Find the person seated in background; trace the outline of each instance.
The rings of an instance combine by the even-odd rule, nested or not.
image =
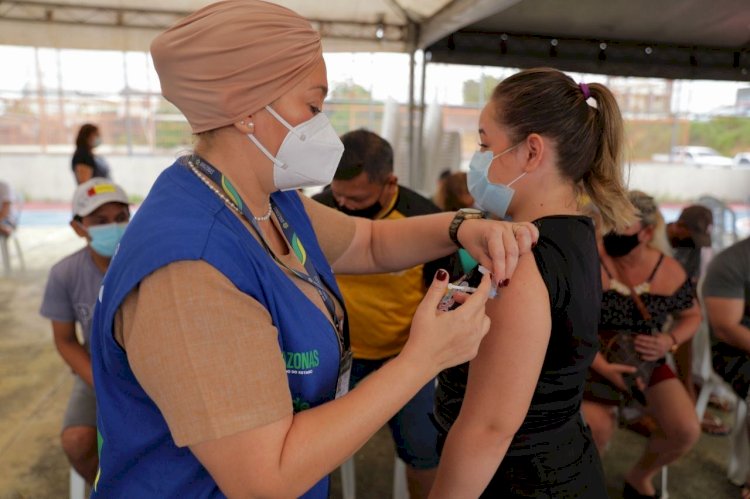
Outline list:
[[[442,211],[456,211],[463,208],[468,208],[474,206],[474,199],[469,192],[467,182],[467,176],[466,172],[454,172],[442,179],[439,189],[434,198],[435,203]]]
[[[75,233],[87,242],[85,247],[66,257],[52,267],[48,279],[40,312],[42,316],[51,320],[55,346],[75,376],[72,393],[64,416],[61,440],[63,449],[72,466],[89,484],[93,484],[98,464],[96,422],[96,402],[93,387],[93,377],[89,346],[93,313],[104,275],[130,217],[128,198],[122,188],[106,179],[95,178],[81,184],[76,190],[73,199],[73,219],[70,224]],[[80,328],[82,339],[76,333],[76,323]]]
[[[713,223],[713,215],[710,209],[701,205],[690,205],[682,210],[677,221],[667,225],[667,235],[672,248],[674,258],[681,263],[691,281],[696,285],[701,274],[710,259],[711,237],[711,231]]]
[[[639,379],[638,388],[628,387],[623,376],[634,376],[636,369],[633,365],[609,362],[602,352],[597,355],[592,365],[582,407],[585,418],[590,426],[600,453],[604,453],[615,428],[616,406],[620,404],[619,396],[605,399],[599,387],[613,387],[612,394],[643,392],[647,413],[653,418],[655,425],[643,454],[625,476],[624,498],[656,497],[652,479],[658,471],[690,450],[700,436],[700,430],[693,403],[685,388],[665,361],[666,354],[680,345],[691,340],[701,321],[692,283],[679,263],[671,257],[663,218],[654,199],[642,192],[632,190],[628,197],[639,212],[637,221],[622,231],[604,234],[600,251],[603,294],[599,326],[601,345],[606,347],[618,333],[632,334],[636,353],[642,360],[656,363],[649,379]],[[664,327],[670,315],[674,318],[673,326],[664,332]]]
[[[110,178],[110,168],[106,161],[100,156],[94,154],[93,150],[101,144],[101,136],[98,127],[95,125],[86,123],[80,127],[76,140],[76,149],[72,158],[72,167],[77,184],[81,184],[93,178],[101,177],[106,178]]]
[[[445,181],[451,174],[451,169],[445,169],[440,172],[436,181],[436,187],[433,195],[431,198],[431,200],[435,205],[440,206],[440,203],[438,202],[438,198],[443,188]]]
[[[713,222],[713,215],[711,210],[701,205],[691,205],[684,208],[675,222],[667,224],[667,235],[673,251],[673,256],[683,267],[692,283],[697,289],[698,281],[711,257],[711,230]],[[692,399],[696,402],[697,396],[692,376],[693,355],[692,350],[692,342],[684,342],[674,353],[674,358],[677,369],[677,375],[684,385]],[[701,424],[703,432],[712,435],[727,435],[730,430],[720,418],[706,411]]]
[[[351,345],[354,357],[350,382],[351,388],[400,352],[407,340],[413,316],[426,291],[426,286],[438,268],[448,268],[447,259],[441,259],[400,272],[364,275],[337,275],[337,280],[344,298],[350,322]],[[440,212],[434,204],[410,189],[401,186],[393,172],[393,151],[390,144],[375,133],[365,130],[356,130],[341,136],[345,149],[331,185],[313,199],[347,214],[372,220],[395,219]],[[406,463],[407,482],[412,499],[428,496],[438,462],[436,449],[437,432],[430,420],[435,389],[434,380],[430,380],[388,423],[400,458]]]
[[[13,190],[8,183],[0,180],[0,236],[9,237],[17,226],[17,216],[14,204],[16,203],[16,198]]]
[[[738,396],[747,400],[750,387],[750,237],[731,246],[715,256],[707,268],[702,289],[704,305],[712,337],[713,366],[716,373],[729,383]],[[750,499],[750,476],[740,492],[743,499]],[[734,424],[747,424],[747,422],[739,421]]]

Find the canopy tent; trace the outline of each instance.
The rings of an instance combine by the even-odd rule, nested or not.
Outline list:
[[[426,40],[436,40],[494,12],[508,0],[328,0],[324,2],[312,2],[308,0],[273,0],[296,11],[311,21],[314,27],[321,32],[325,51],[370,52],[386,51],[407,52],[411,54],[411,69],[409,77],[409,125],[407,129],[410,165],[409,183],[415,184],[421,135],[416,130],[416,108],[414,104],[415,52],[426,44]],[[58,48],[128,51],[147,51],[153,38],[180,18],[210,2],[204,0],[162,0],[156,3],[150,0],[0,0],[0,44]]]
[[[0,44],[48,47],[129,51],[146,51],[153,37],[180,18],[210,2],[203,0],[162,0],[156,3],[150,0],[0,0]],[[308,0],[281,0],[276,2],[291,8],[310,20],[323,36],[325,51],[391,51],[408,52],[421,47],[420,32],[430,33],[433,39],[437,39],[493,11],[498,2],[483,0],[328,0],[324,2],[312,2]]]
[[[424,103],[425,66],[428,61],[513,67],[552,66],[565,70],[620,75],[674,78],[750,81],[750,5],[747,0],[581,0],[329,0],[323,3],[306,0],[273,0],[305,15],[322,34],[325,51],[394,51],[411,53],[409,124],[407,131],[410,153],[409,184],[416,188],[427,186],[421,159],[423,122],[415,107],[416,51],[425,49],[420,102]],[[132,51],[147,51],[152,38],[178,19],[209,2],[205,0],[121,0],[0,0],[0,44],[48,47]]]
[[[518,67],[553,66],[563,70],[614,75],[643,76],[685,79],[750,80],[750,3],[746,0],[612,0],[520,0],[499,4],[495,12],[440,38],[434,37],[422,40],[433,61],[466,64]]]
[[[592,0],[329,0],[323,3],[304,0],[276,0],[311,20],[323,35],[325,51],[391,51],[410,52],[425,48],[434,62],[525,67],[549,65],[566,70],[622,75],[750,81],[750,5],[747,0]],[[151,39],[159,32],[184,15],[206,4],[205,0],[91,0],[0,0],[0,44],[115,50],[147,50]]]

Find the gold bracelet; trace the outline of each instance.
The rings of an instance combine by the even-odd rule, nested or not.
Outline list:
[[[666,333],[669,335],[673,342],[673,346],[670,348],[670,352],[674,353],[677,349],[679,347],[679,343],[674,335],[670,330]]]

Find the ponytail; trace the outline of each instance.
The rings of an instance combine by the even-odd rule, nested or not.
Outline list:
[[[604,85],[593,83],[588,85],[591,96],[596,102],[596,110],[592,109],[595,119],[590,122],[595,129],[591,132],[600,134],[600,140],[590,169],[582,178],[583,188],[600,212],[603,224],[603,233],[613,230],[620,231],[635,222],[636,218],[634,206],[629,199],[624,180],[624,126],[620,111],[614,96]]]
[[[535,68],[521,71],[502,81],[493,92],[493,102],[496,108],[496,115],[510,131],[512,139],[517,142],[532,133],[543,135],[555,141],[558,167],[562,175],[587,194],[601,214],[603,234],[613,229],[622,230],[635,221],[635,211],[627,196],[623,173],[624,128],[618,105],[612,93],[603,85],[595,83],[587,85],[577,83],[559,70],[548,68]],[[596,100],[596,106],[589,105],[589,99]]]

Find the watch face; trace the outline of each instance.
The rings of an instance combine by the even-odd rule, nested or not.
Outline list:
[[[464,208],[460,210],[459,211],[464,214],[464,217],[468,216],[471,217],[480,217],[484,216],[482,210],[477,209],[473,208]]]

